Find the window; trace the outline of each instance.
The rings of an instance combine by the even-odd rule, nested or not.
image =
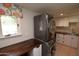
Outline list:
[[[0,17],[1,21],[1,27],[2,35],[5,36],[9,36],[14,35],[18,33],[18,27],[20,26],[17,26],[17,18],[14,16],[9,16],[3,15]]]

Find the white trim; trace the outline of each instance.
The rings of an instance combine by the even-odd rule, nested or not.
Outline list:
[[[13,37],[22,36],[22,34],[20,33],[18,33],[13,35],[7,36],[1,36],[0,39],[12,38]]]

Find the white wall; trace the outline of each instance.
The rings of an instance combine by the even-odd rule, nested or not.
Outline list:
[[[56,26],[69,26],[69,22],[79,22],[79,15],[75,16],[73,16],[61,18],[55,18],[56,24]]]
[[[37,16],[37,13],[30,11],[26,9],[23,9],[23,19],[21,19],[20,24],[21,22],[20,26],[21,24],[21,30],[22,36],[19,36],[5,39],[0,39],[0,48],[13,44],[26,40],[27,40],[34,37],[34,27],[33,18],[36,14]]]

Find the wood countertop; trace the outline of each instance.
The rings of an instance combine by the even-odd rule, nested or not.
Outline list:
[[[0,55],[3,56],[1,55],[6,56],[19,56],[25,53],[27,53],[31,51],[31,50],[37,46],[38,46],[38,43],[35,42],[38,42],[33,39],[29,39],[31,40],[28,40],[15,44],[2,48],[0,48]]]

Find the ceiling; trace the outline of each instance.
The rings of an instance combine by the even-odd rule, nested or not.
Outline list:
[[[26,8],[35,12],[42,13],[46,12],[55,17],[63,17],[75,15],[79,14],[79,3],[20,3],[16,4],[22,7]],[[63,13],[63,15],[61,15],[59,14]]]

